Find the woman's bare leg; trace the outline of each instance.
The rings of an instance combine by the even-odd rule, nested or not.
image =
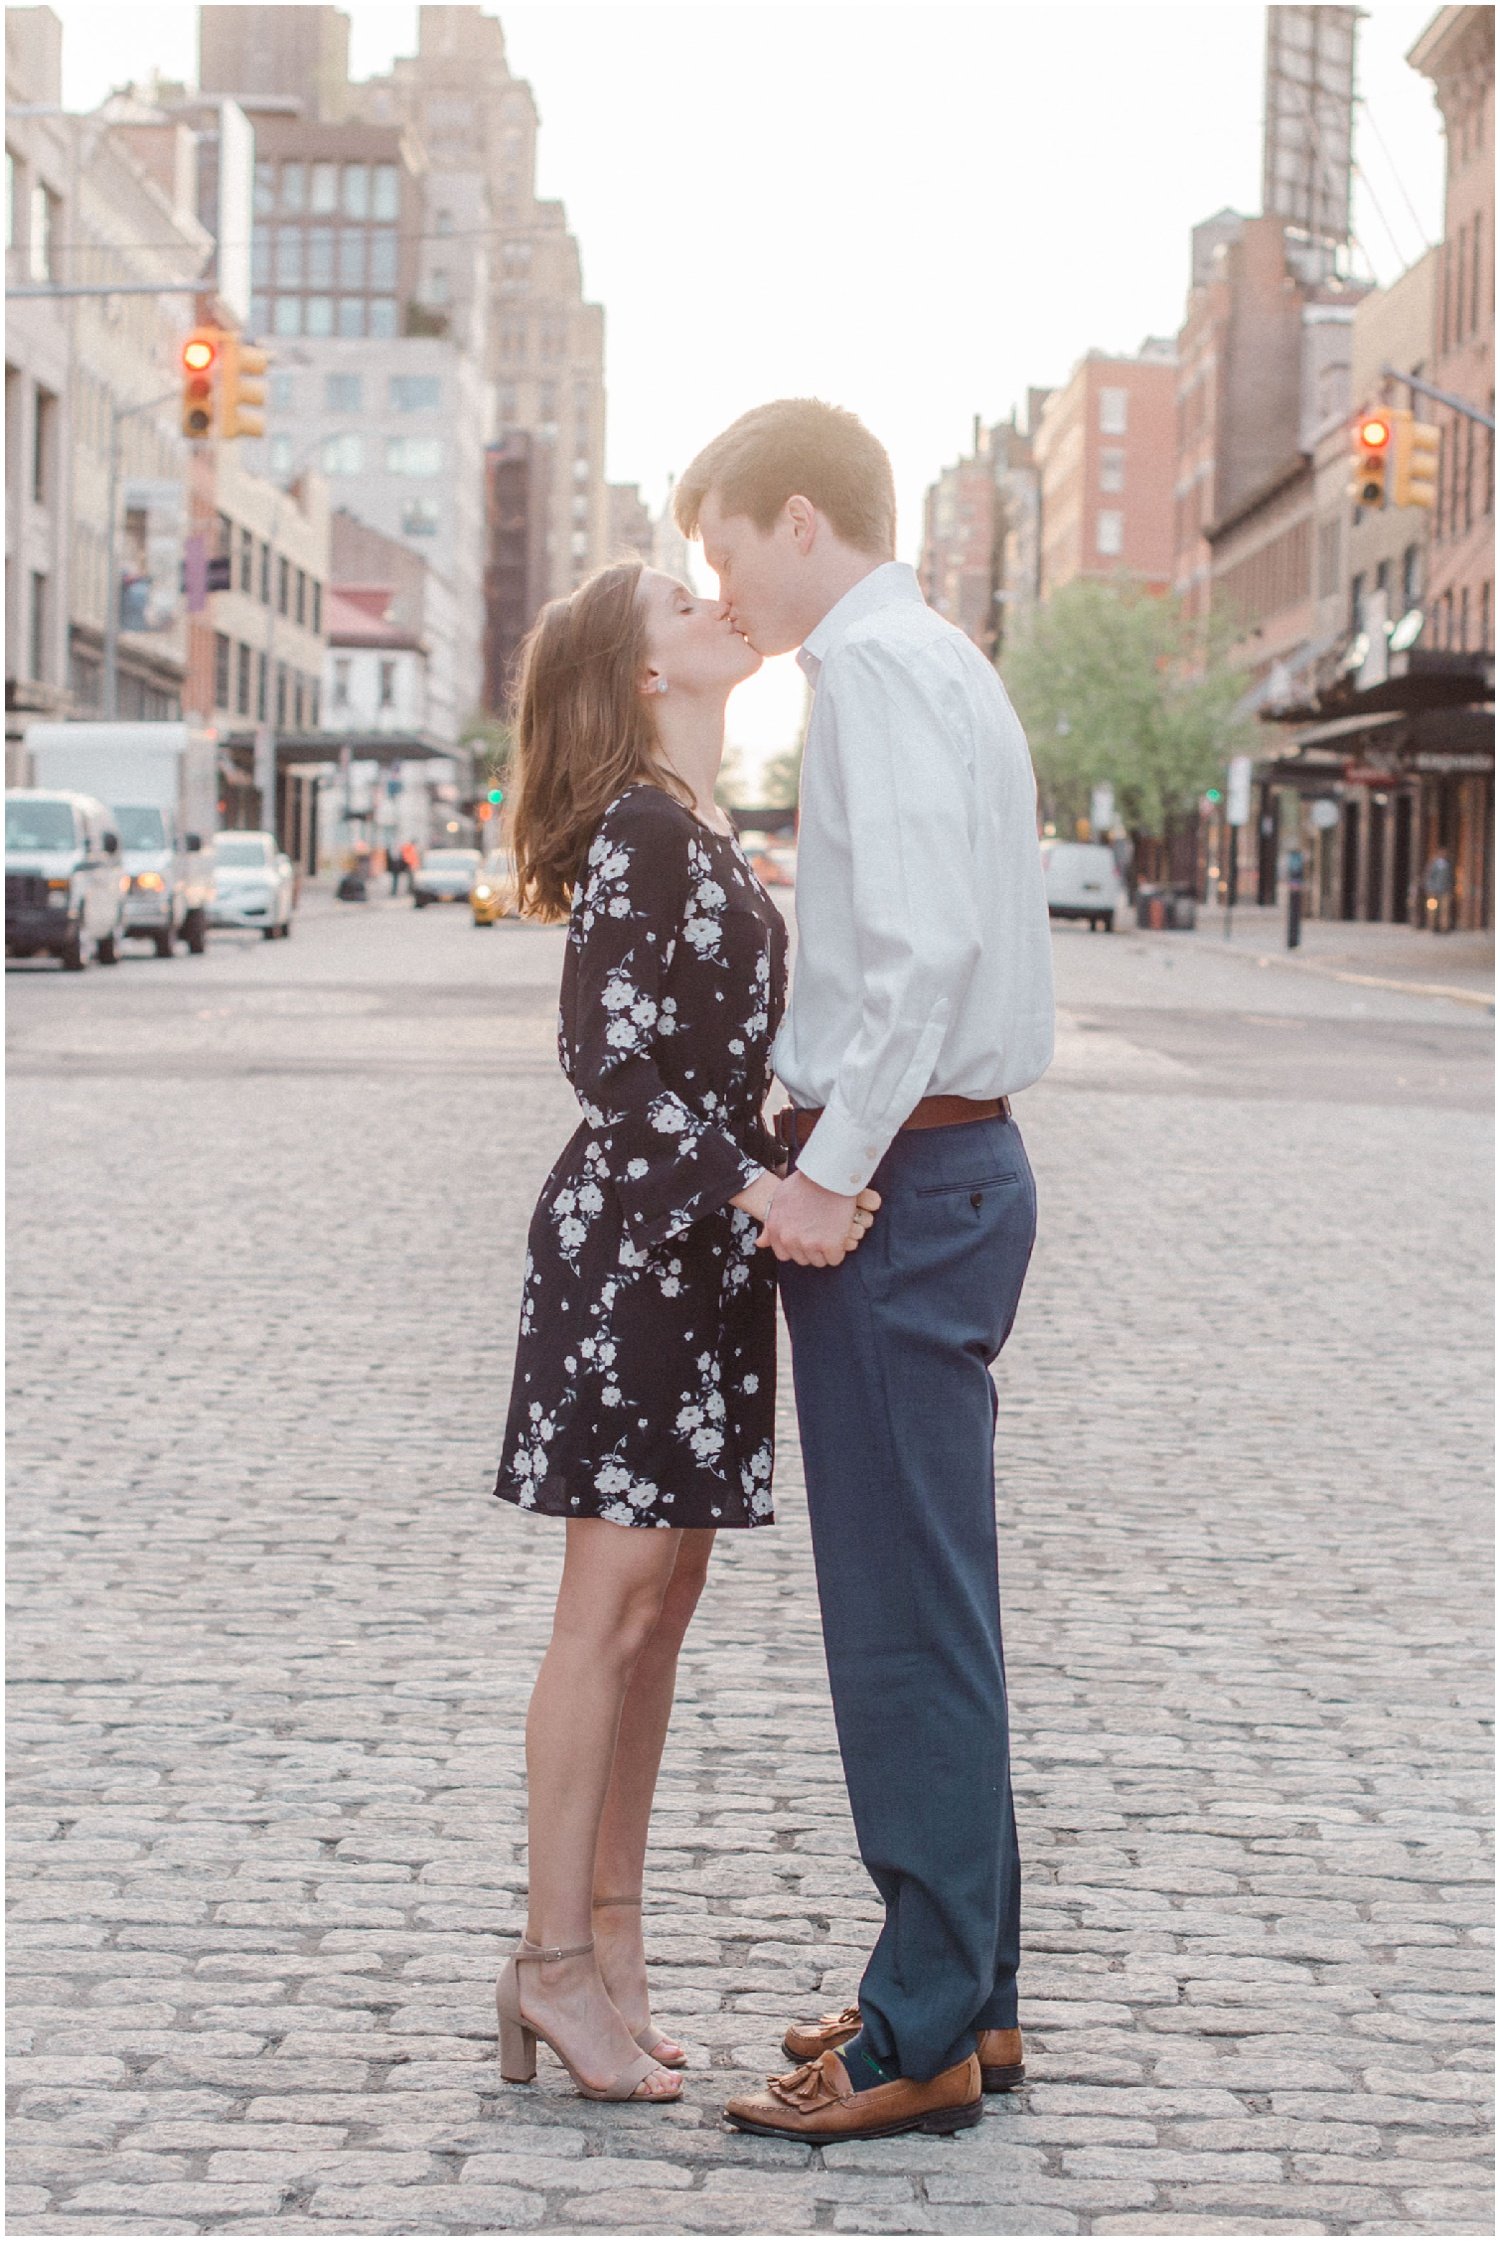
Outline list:
[[[684,1530],[679,1534],[677,1555],[655,1624],[634,1666],[621,1715],[610,1783],[600,1824],[595,1863],[594,1892],[600,1899],[641,1893],[650,1820],[663,1749],[674,1698],[678,1654],[702,1591],[715,1537],[713,1530]],[[650,2017],[640,1912],[633,1908],[604,1908],[593,1916],[602,1976],[617,2007],[632,2031],[643,2029]],[[665,2058],[677,2059],[681,2048],[663,2036]]]
[[[635,1671],[656,1628],[674,1573],[680,1531],[617,1526],[598,1519],[567,1520],[567,1544],[552,1636],[533,1690],[526,1729],[529,1886],[527,1937],[543,1946],[581,1946],[593,1935],[592,1894],[600,1825],[610,1788],[621,1716]],[[521,1996],[528,2019],[559,2040],[589,2084],[605,2085],[640,2052],[605,1987],[596,1958],[587,1955],[556,1963],[526,1963],[519,1972]]]

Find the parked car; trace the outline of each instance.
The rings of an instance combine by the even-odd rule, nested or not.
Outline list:
[[[273,834],[262,831],[233,831],[216,835],[214,889],[208,915],[212,927],[259,929],[266,940],[289,937],[295,900],[295,871],[288,857],[277,849]]]
[[[1113,931],[1117,912],[1127,893],[1113,850],[1108,845],[1057,840],[1042,842],[1045,887],[1050,918],[1088,921],[1092,930]]]
[[[420,910],[430,903],[453,902],[468,903],[479,869],[482,857],[476,848],[437,850],[428,855],[412,874],[413,906]]]
[[[180,940],[195,955],[204,951],[213,885],[213,855],[201,842],[217,823],[218,749],[215,733],[180,722],[81,722],[28,724],[24,740],[36,784],[51,788],[75,788],[110,805],[120,837],[123,869],[128,875],[124,931],[127,938],[151,941],[160,957],[169,957]]]
[[[492,851],[481,864],[470,889],[469,899],[475,926],[489,926],[505,916],[515,914],[517,907],[517,886],[515,860],[512,850],[502,848]]]
[[[6,792],[6,957],[56,956],[66,970],[82,970],[91,955],[102,965],[118,962],[128,880],[121,867],[119,835],[109,808],[92,796],[65,790],[17,789]]]

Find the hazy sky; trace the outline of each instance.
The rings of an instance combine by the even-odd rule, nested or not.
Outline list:
[[[1258,209],[1265,9],[1243,5],[869,4],[861,0],[694,0],[692,5],[643,5],[631,0],[528,0],[498,6],[512,68],[532,81],[541,113],[539,191],[563,198],[582,251],[586,291],[607,308],[610,478],[640,482],[652,503],[700,442],[749,405],[780,394],[819,394],[855,408],[888,444],[896,467],[902,556],[915,559],[925,485],[967,445],[973,414],[1002,418],[1032,384],[1056,385],[1089,346],[1132,353],[1147,334],[1172,334],[1182,319],[1191,224],[1226,206]],[[1387,282],[1441,233],[1442,140],[1430,88],[1403,59],[1435,8],[1376,0],[1359,25],[1355,263]],[[196,8],[54,0],[65,24],[65,100],[82,108],[151,66],[193,78]],[[416,46],[416,6],[351,0],[354,74],[377,71]],[[768,679],[745,695],[744,718],[788,706],[785,683]]]

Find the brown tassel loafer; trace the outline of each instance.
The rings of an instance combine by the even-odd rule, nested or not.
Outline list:
[[[973,2056],[926,2082],[898,2079],[856,2095],[838,2053],[829,2048],[820,2057],[783,2076],[771,2077],[765,2093],[733,2098],[725,2105],[725,2118],[740,2130],[769,2136],[822,2142],[880,2138],[913,2131],[945,2135],[980,2122],[984,2112],[978,2060]]]
[[[824,2015],[816,2023],[790,2026],[783,2041],[783,2051],[794,2062],[807,2064],[853,2040],[861,2026],[860,2008],[850,2006],[841,2011]],[[989,2029],[978,2034],[977,2057],[981,2066],[982,2090],[986,2093],[1008,2092],[1024,2082],[1025,2073],[1020,2029]]]

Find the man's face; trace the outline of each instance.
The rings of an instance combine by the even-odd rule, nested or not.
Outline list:
[[[799,646],[817,616],[806,614],[805,556],[799,546],[791,514],[785,507],[768,530],[762,530],[748,516],[724,514],[715,491],[709,490],[700,508],[699,529],[706,561],[718,579],[720,593],[735,627],[762,656],[783,654]]]

